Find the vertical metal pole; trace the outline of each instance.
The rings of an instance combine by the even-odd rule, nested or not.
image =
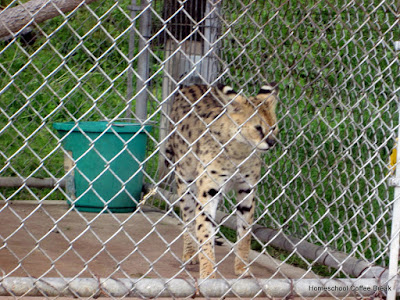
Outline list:
[[[392,218],[391,239],[389,259],[388,281],[388,287],[387,300],[394,300],[396,297],[396,289],[399,283],[398,280],[398,275],[399,271],[398,264],[399,258],[400,236],[400,165],[399,167],[400,159],[400,151],[399,147],[400,137],[400,96],[397,103],[398,105],[399,122],[398,125],[398,132],[397,136],[398,138],[396,147],[397,151],[396,165],[395,178],[391,178],[390,184],[395,186],[394,194],[393,213]],[[394,44],[395,51],[400,52],[400,41],[395,41]],[[400,10],[400,0],[398,2],[398,10]]]
[[[203,46],[205,58],[201,65],[201,72],[202,76],[206,79],[209,84],[213,82],[216,78],[218,73],[218,66],[216,60],[213,56],[217,51],[217,44],[216,44],[218,33],[219,25],[218,18],[216,12],[221,2],[215,3],[214,4],[214,0],[206,0],[205,15],[206,16],[204,34],[205,38]],[[211,50],[212,48],[212,54],[206,54]]]
[[[139,30],[141,34],[139,41],[139,47],[138,66],[137,91],[135,112],[136,114],[136,118],[141,122],[145,121],[147,117],[147,100],[148,96],[147,92],[146,87],[148,83],[147,81],[149,77],[149,55],[148,46],[149,48],[148,40],[150,36],[151,32],[151,9],[150,11],[151,2],[148,0],[142,0],[142,14],[140,17],[139,26]]]
[[[141,8],[136,5],[136,0],[132,0],[131,5],[127,7],[131,12],[131,19],[133,20],[132,27],[129,34],[129,47],[128,52],[129,64],[129,68],[127,74],[127,96],[126,101],[129,103],[125,115],[126,118],[129,119],[132,117],[132,102],[128,101],[132,101],[133,95],[133,64],[132,60],[134,55],[135,43],[135,31],[133,28],[135,25],[135,18],[137,13],[140,9]]]
[[[388,300],[394,300],[396,297],[396,290],[398,283],[398,269],[399,251],[400,241],[399,237],[400,225],[400,168],[397,164],[396,169],[396,174],[394,198],[393,211],[392,221],[390,250],[389,261],[388,280],[389,278],[388,287],[389,287],[387,297]],[[397,162],[400,162],[400,151],[397,151]],[[399,133],[398,135],[400,139],[400,122],[399,125]]]
[[[398,275],[399,271],[398,267],[399,255],[400,239],[399,235],[400,231],[400,165],[399,167],[400,159],[400,151],[399,147],[400,135],[400,99],[398,99],[399,123],[398,127],[398,131],[397,154],[395,178],[391,180],[391,184],[395,186],[394,195],[392,222],[390,245],[389,263],[388,278],[389,280],[388,285],[388,289],[387,300],[394,300],[396,297],[396,289],[398,285]]]

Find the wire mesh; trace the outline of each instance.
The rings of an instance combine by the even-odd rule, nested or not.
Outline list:
[[[58,6],[59,16],[39,23],[35,21],[41,13],[39,9],[17,33],[8,28],[9,35],[0,38],[0,169],[1,224],[0,267],[5,279],[20,276],[39,278],[50,277],[68,278],[70,283],[77,278],[188,278],[193,281],[197,276],[190,265],[182,262],[179,243],[184,225],[177,207],[179,199],[160,193],[145,202],[160,210],[144,209],[142,198],[128,190],[129,183],[138,173],[143,174],[145,183],[153,188],[174,191],[173,185],[162,176],[163,172],[172,173],[173,169],[164,170],[165,146],[173,128],[170,108],[180,86],[195,83],[213,86],[222,82],[232,86],[240,95],[253,96],[265,82],[277,82],[280,90],[277,111],[279,129],[278,144],[262,158],[262,175],[256,196],[255,223],[292,237],[318,245],[323,251],[338,250],[373,266],[387,267],[389,261],[390,231],[394,193],[387,181],[391,174],[388,164],[390,154],[395,147],[398,124],[399,63],[394,44],[399,35],[399,4],[395,1],[279,1],[216,1],[210,0],[180,1],[158,1],[98,0],[90,4],[78,3],[68,12]],[[253,247],[261,253],[256,255],[280,260],[269,278],[292,278],[282,270],[287,263],[305,269],[303,277],[314,276],[350,279],[341,261],[338,269],[322,266],[319,257],[309,258],[299,253],[296,243],[291,250],[283,250],[253,234]],[[52,124],[70,121],[88,141],[88,149],[76,158],[68,151]],[[138,133],[127,139],[114,130],[113,124],[120,121],[137,122],[147,138],[145,159],[139,160],[129,147]],[[113,163],[123,153],[128,153],[140,166],[126,178],[116,172]],[[93,194],[104,204],[99,213],[87,214],[73,208],[86,194]],[[87,176],[78,164],[93,150],[103,170],[93,178]],[[111,131],[124,146],[110,157],[104,155],[98,142]],[[117,179],[115,195],[109,198],[103,196],[95,183],[107,172]],[[113,214],[108,206],[121,194],[138,208],[129,214]],[[94,137],[80,129],[78,123],[87,121],[107,123],[106,127]],[[81,173],[86,186],[82,195],[76,195],[63,184]],[[234,193],[225,195],[219,209],[229,215],[233,214],[237,205]],[[26,1],[6,0],[0,2],[0,19]],[[220,226],[218,234],[226,246],[236,242],[232,230]],[[55,184],[39,189],[29,183],[32,178],[50,178]],[[65,206],[61,212],[46,200],[65,200],[73,206]],[[1,186],[3,177],[20,179],[14,186]],[[216,262],[221,271],[233,249]],[[103,257],[110,267],[99,268],[94,262]],[[64,269],[71,256],[77,261],[72,269]],[[137,234],[133,226],[144,221],[143,232]],[[159,253],[154,257],[145,249],[158,247]],[[137,260],[145,261],[137,271],[132,271]],[[172,273],[159,266],[172,263]],[[222,271],[217,274],[224,279],[233,277]],[[241,296],[230,288],[226,295]],[[267,277],[253,271],[252,278]],[[59,245],[58,251],[51,250],[54,243]],[[23,250],[20,246],[21,241],[28,241]],[[42,266],[38,270],[32,267],[40,262]],[[41,228],[36,222],[48,224]],[[159,295],[168,293],[165,287]],[[149,23],[143,22],[145,14]]]

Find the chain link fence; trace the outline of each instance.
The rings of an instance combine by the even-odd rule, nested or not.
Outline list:
[[[394,297],[398,272],[399,226],[397,185],[389,186],[389,179],[398,171],[388,163],[398,135],[399,63],[399,3],[395,1],[279,1],[220,1],[204,0],[182,1],[71,1],[66,8],[61,1],[38,1],[2,0],[0,15],[0,229],[1,295],[145,297],[282,297],[359,296]],[[276,82],[280,88],[277,110],[279,133],[277,144],[262,158],[262,173],[257,193],[251,257],[250,280],[223,269],[234,255],[235,233],[234,212],[237,205],[234,194],[225,194],[215,221],[220,223],[217,241],[218,247],[217,280],[198,280],[198,269],[181,260],[182,219],[177,205],[181,199],[175,194],[173,176],[165,176],[165,146],[171,134],[171,105],[180,85],[201,84],[212,86],[222,82],[231,86],[241,95],[253,96],[265,82]]]

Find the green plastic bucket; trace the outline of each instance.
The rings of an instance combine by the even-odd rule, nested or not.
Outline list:
[[[139,167],[145,157],[147,138],[147,134],[151,129],[150,125],[143,126],[135,123],[112,123],[111,127],[107,129],[109,122],[80,122],[77,127],[75,122],[54,123],[53,127],[57,130],[61,138],[64,149],[71,151],[75,167],[73,179],[74,191],[74,197],[68,200],[69,204],[74,206],[78,211],[93,212],[101,212],[106,206],[110,212],[118,213],[131,212],[135,210],[136,204],[140,199],[143,181],[143,174]],[[93,148],[90,147],[93,142]]]

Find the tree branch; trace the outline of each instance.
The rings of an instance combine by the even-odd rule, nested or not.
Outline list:
[[[60,11],[64,13],[71,11],[83,3],[89,4],[97,0],[32,0],[13,7],[7,8],[0,12],[0,38],[11,35],[12,37],[27,25],[34,23],[37,24],[60,15]]]

